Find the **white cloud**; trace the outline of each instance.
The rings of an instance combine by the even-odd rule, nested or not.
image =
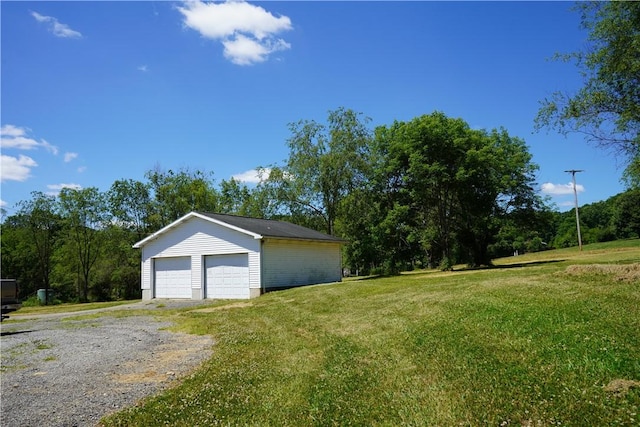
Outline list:
[[[0,157],[0,164],[1,168],[0,173],[0,181],[4,182],[7,181],[18,181],[22,182],[28,179],[31,175],[31,169],[37,166],[37,163],[31,158],[27,156],[21,155],[18,158],[2,154]]]
[[[85,166],[80,166],[82,167],[78,167],[77,171],[78,173],[82,173],[86,171],[87,167]]]
[[[30,129],[8,124],[0,127],[0,147],[5,153],[7,149],[20,150],[36,150],[42,148],[56,156],[60,150],[55,146],[42,139],[38,140],[30,135],[31,131]],[[31,178],[31,170],[39,165],[33,158],[23,155],[19,155],[18,157],[2,154],[1,159],[2,160],[0,173],[2,182],[7,181],[18,181],[22,182]],[[78,157],[78,153],[68,152],[64,154],[64,162],[67,163]]]
[[[7,206],[8,205],[6,201],[0,199],[0,208],[3,208]]]
[[[47,187],[50,191],[46,192],[47,195],[55,196],[59,195],[60,191],[63,189],[68,188],[76,190],[78,190],[82,189],[82,186],[78,184],[68,183],[63,183],[59,184],[51,184],[47,185]]]
[[[554,196],[566,195],[573,194],[573,183],[569,182],[571,183],[564,184],[543,183],[541,187],[541,193]],[[576,184],[576,192],[581,193],[585,191],[584,186],[580,184]]]
[[[4,149],[13,148],[23,150],[29,150],[36,149],[40,147],[44,148],[55,155],[58,155],[58,148],[48,143],[46,140],[42,139],[39,141],[27,135],[29,130],[26,128],[20,128],[13,125],[4,125],[0,130],[0,147]]]
[[[222,41],[224,48],[224,56],[236,65],[251,65],[255,63],[264,62],[270,53],[280,50],[285,50],[291,47],[289,44],[280,39],[271,41],[260,42],[254,39],[239,34],[233,39],[229,39]]]
[[[147,72],[148,70],[148,66],[146,65],[141,65],[137,67],[137,70],[143,72]]]
[[[24,135],[25,131],[21,128],[19,128],[13,125],[8,124],[3,126],[0,129],[0,134],[3,136],[12,137],[16,137]]]
[[[252,169],[238,174],[232,175],[232,178],[239,182],[257,184],[269,178],[270,168],[266,168],[262,170],[262,175],[256,169]]]
[[[49,28],[49,31],[53,33],[56,37],[65,38],[83,38],[81,33],[70,28],[67,24],[63,24],[58,21],[56,17],[45,16],[40,14],[36,12],[31,12],[31,15],[39,22],[48,24]]]
[[[286,16],[275,16],[261,7],[253,5],[241,0],[229,0],[223,3],[207,3],[198,0],[185,2],[183,7],[178,7],[184,18],[183,22],[185,26],[199,32],[203,37],[221,42],[224,47],[224,56],[236,65],[250,65],[265,61],[272,52],[290,49],[291,45],[283,40],[275,37],[278,33],[292,29],[291,20]]]

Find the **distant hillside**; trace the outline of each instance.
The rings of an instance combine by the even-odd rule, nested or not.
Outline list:
[[[582,240],[583,244],[611,241],[615,240],[640,237],[640,189],[632,189],[611,197],[607,200],[582,206],[578,208]],[[554,234],[549,246],[556,248],[562,248],[578,245],[575,209],[564,212],[553,212],[553,219]]]

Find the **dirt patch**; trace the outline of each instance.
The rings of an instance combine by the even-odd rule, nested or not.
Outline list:
[[[113,374],[113,381],[122,384],[145,383],[161,383],[174,380],[178,375],[183,376],[188,372],[192,364],[182,365],[180,363],[195,355],[205,352],[210,353],[213,342],[209,336],[185,335],[176,334],[176,338],[168,343],[160,345],[147,355],[138,359],[124,363],[121,367],[121,371]],[[181,369],[175,370],[180,366],[185,366]]]
[[[565,273],[574,276],[597,275],[604,275],[613,276],[614,279],[618,281],[631,282],[640,282],[640,263],[635,263],[633,264],[600,264],[578,265],[573,265],[566,268]]]
[[[225,305],[200,309],[190,310],[190,312],[195,313],[206,313],[229,309],[249,307],[253,305],[251,302],[239,302]]]
[[[622,396],[626,394],[630,389],[635,388],[640,388],[640,381],[635,380],[619,379],[615,379],[605,386],[604,385],[604,390],[617,396]]]

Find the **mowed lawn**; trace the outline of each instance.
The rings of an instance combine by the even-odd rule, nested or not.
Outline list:
[[[272,426],[324,426],[337,425],[374,426],[587,426],[640,425],[640,240],[586,246],[581,253],[575,248],[497,260],[497,268],[447,272],[417,271],[395,277],[349,280],[339,284],[301,288],[268,294],[248,302],[223,302],[214,308],[185,310],[172,315],[181,331],[212,335],[216,341],[212,358],[173,389],[103,420],[103,425],[140,426],[167,425],[194,426],[233,425]]]

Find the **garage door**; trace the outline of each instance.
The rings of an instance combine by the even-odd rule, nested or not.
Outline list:
[[[191,262],[190,257],[177,257],[175,258],[161,258],[155,259],[155,298],[192,298],[191,285]]]
[[[248,299],[250,294],[249,287],[249,277],[248,254],[234,254],[232,255],[223,255],[207,256],[205,260],[206,270],[206,278],[207,298],[234,299]]]

